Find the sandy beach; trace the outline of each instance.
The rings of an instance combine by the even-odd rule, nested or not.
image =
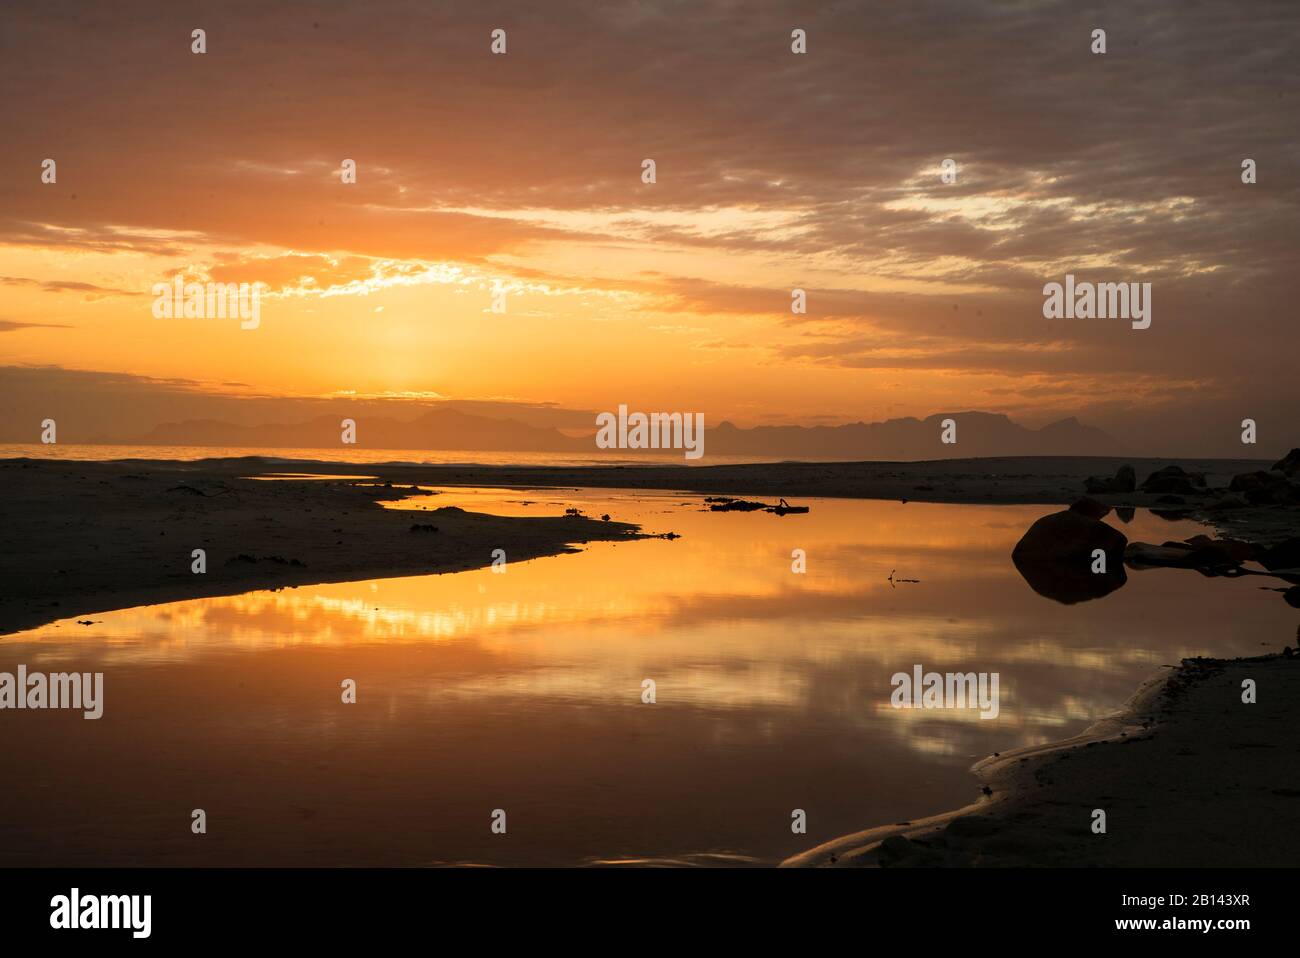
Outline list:
[[[632,525],[586,517],[501,517],[440,508],[433,494],[423,511],[385,509],[381,502],[407,497],[410,487],[385,486],[384,481],[262,480],[244,478],[264,470],[227,465],[211,468],[172,463],[10,462],[0,462],[0,495],[5,503],[5,520],[0,529],[0,635],[60,619],[179,599],[234,594],[252,590],[370,578],[452,572],[490,565],[494,549],[503,549],[509,562],[563,553],[586,541],[624,539],[639,534]],[[193,549],[206,551],[207,572],[199,575],[191,571]],[[337,470],[352,475],[368,475],[364,468]]]
[[[973,768],[988,794],[970,805],[929,819],[878,827],[829,842],[786,860],[785,866],[889,867],[1148,866],[1153,862],[1175,867],[1291,866],[1300,852],[1300,737],[1296,725],[1300,688],[1300,654],[1229,660],[1189,659],[1148,682],[1122,711],[1066,741],[987,757]],[[1242,703],[1242,682],[1254,680],[1259,696],[1255,704]],[[1106,814],[1106,833],[1093,833],[1094,811]]]

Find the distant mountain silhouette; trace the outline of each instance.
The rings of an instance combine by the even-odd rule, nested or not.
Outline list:
[[[357,447],[375,449],[406,449],[543,452],[594,452],[594,439],[574,439],[552,428],[530,426],[514,420],[476,416],[439,408],[406,422],[384,417],[362,417],[357,420]],[[149,445],[235,446],[286,448],[331,448],[341,445],[341,416],[321,415],[303,423],[244,426],[216,420],[195,420],[162,424],[132,442]]]
[[[737,455],[763,459],[857,460],[904,460],[1027,455],[1120,456],[1129,451],[1107,433],[1067,417],[1036,430],[1019,425],[1002,414],[971,411],[936,414],[925,419],[907,418],[832,426],[763,426],[743,429],[728,422],[705,426],[705,463],[710,455]],[[599,456],[593,434],[574,438],[557,429],[437,408],[407,422],[387,417],[362,416],[357,421],[357,444],[359,448],[584,453]],[[321,415],[302,423],[247,426],[205,418],[164,424],[128,441],[144,445],[169,445],[288,448],[332,448],[340,445],[341,415]],[[956,422],[956,444],[941,443],[942,421],[951,418]],[[638,450],[608,450],[609,454],[625,458],[638,456]]]
[[[1034,430],[1020,425],[1001,414],[970,411],[935,414],[923,420],[910,417],[868,424],[861,422],[831,427],[767,426],[743,430],[726,421],[706,431],[706,453],[775,455],[783,458],[904,460],[1026,455],[1076,455],[1099,456],[1125,455],[1128,451],[1116,440],[1099,429],[1082,425],[1073,416]],[[941,443],[942,421],[950,418],[956,422],[956,443]]]

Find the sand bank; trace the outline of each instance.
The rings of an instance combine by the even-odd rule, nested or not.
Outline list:
[[[834,840],[786,860],[785,866],[941,867],[946,866],[1160,866],[1183,867],[1293,866],[1300,858],[1300,655],[1229,660],[1190,659],[1150,680],[1120,712],[1066,741],[988,756],[972,769],[989,794],[956,811],[918,821],[875,828]],[[1244,680],[1256,682],[1257,702],[1242,703]],[[1105,834],[1093,832],[1096,809],[1105,812]]]
[[[427,497],[427,512],[386,509],[380,503],[409,495],[408,490],[350,481],[305,480],[263,481],[246,478],[247,470],[168,464],[0,460],[0,635],[57,620],[146,604],[288,586],[458,571],[491,565],[493,549],[503,549],[509,563],[573,551],[576,544],[638,537],[637,526],[582,517],[502,517],[438,508],[437,495]],[[192,572],[194,549],[205,551],[206,573]],[[348,468],[339,472],[364,474],[368,470]],[[412,524],[437,527],[412,531]]]

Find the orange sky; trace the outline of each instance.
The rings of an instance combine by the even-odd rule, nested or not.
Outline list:
[[[1087,48],[1094,17],[1049,4],[981,11],[972,4],[848,5],[814,15],[799,5],[560,4],[532,12],[488,4],[379,3],[292,13],[239,2],[219,6],[75,5],[67,16],[37,6],[3,11],[6,144],[0,164],[0,362],[186,380],[213,391],[269,395],[392,394],[691,410],[745,424],[839,422],[979,407],[1037,424],[1067,415],[1192,432],[1206,409],[1279,420],[1300,398],[1290,367],[1297,343],[1290,291],[1296,248],[1295,69],[1285,70],[1287,6],[1263,4],[1249,22],[1214,3],[1195,21],[1115,6],[1105,18],[1112,50],[1096,57]],[[1154,283],[1153,328],[1042,318],[1042,285],[1064,276]],[[265,283],[259,329],[240,330],[237,321],[155,320],[149,287],[180,272],[190,279]],[[1239,183],[1241,157],[1258,159],[1260,183]],[[790,289],[808,290],[808,315],[790,314]],[[358,183],[344,186],[337,170],[345,157],[357,160]],[[809,53],[789,52],[793,26],[809,30]],[[507,287],[506,314],[490,312],[492,283]],[[489,32],[507,28],[508,54],[490,54]],[[208,53],[190,53],[192,28],[207,29]],[[44,157],[57,159],[57,184],[39,182]],[[641,183],[641,160],[656,159],[658,183]],[[938,177],[944,157],[959,164],[955,185]]]

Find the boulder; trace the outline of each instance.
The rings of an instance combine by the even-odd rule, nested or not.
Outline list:
[[[1290,478],[1300,478],[1300,448],[1296,448],[1291,450],[1288,454],[1272,466],[1272,470],[1279,471]]]
[[[1056,601],[1069,604],[1101,597],[1121,587],[1126,581],[1123,558],[1127,540],[1123,533],[1099,520],[1109,510],[1092,500],[1083,499],[1069,509],[1045,516],[1035,521],[1014,548],[1012,558],[1017,569],[1034,591]],[[1098,548],[1105,552],[1107,572],[1092,573],[1093,553]]]
[[[1159,493],[1190,495],[1203,494],[1206,490],[1204,475],[1197,473],[1189,473],[1174,464],[1152,472],[1142,484],[1141,488],[1143,492],[1161,494]]]
[[[1229,488],[1232,492],[1242,494],[1251,505],[1289,505],[1300,504],[1300,485],[1288,479],[1285,473],[1275,470],[1260,470],[1253,472],[1240,474],[1232,478]]]
[[[1098,520],[1102,519],[1111,511],[1110,507],[1088,497],[1082,497],[1070,506],[1070,511]]]
[[[1085,490],[1089,495],[1104,494],[1131,493],[1136,490],[1136,475],[1133,466],[1126,464],[1118,469],[1114,477],[1104,477],[1100,476],[1090,477],[1085,481]]]
[[[1261,564],[1271,571],[1300,567],[1300,537],[1293,537],[1265,550],[1260,558]]]

